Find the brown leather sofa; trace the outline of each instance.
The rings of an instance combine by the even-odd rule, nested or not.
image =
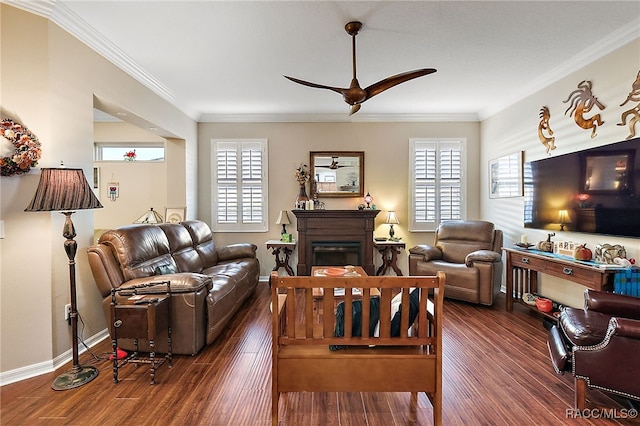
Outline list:
[[[495,229],[494,224],[486,221],[443,221],[435,231],[435,240],[433,245],[419,245],[409,249],[409,275],[413,276],[426,275],[434,275],[439,271],[444,271],[448,279],[445,288],[445,297],[479,304],[492,305],[500,290],[502,278],[502,258],[501,249],[503,241],[502,231]]]
[[[201,221],[188,221],[178,224],[144,224],[130,225],[107,231],[99,237],[98,243],[88,249],[89,263],[97,286],[103,298],[103,310],[108,324],[110,320],[111,289],[124,289],[144,283],[170,281],[172,297],[172,351],[177,354],[195,354],[208,344],[213,342],[245,300],[254,293],[259,279],[260,268],[255,245],[246,243],[217,247],[208,224]],[[167,352],[166,332],[157,338],[155,347],[158,352]],[[133,350],[133,340],[119,339],[118,344],[122,349]],[[140,340],[140,351],[148,350],[148,342]]]
[[[547,342],[552,364],[557,373],[562,374],[569,370],[575,377],[575,408],[585,410],[587,387],[599,389],[625,397],[640,401],[640,365],[637,358],[640,353],[640,298],[586,289],[585,294],[585,304],[583,309],[566,307],[561,311],[557,324],[550,329]]]

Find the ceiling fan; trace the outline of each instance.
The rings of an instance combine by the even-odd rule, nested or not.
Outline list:
[[[341,166],[337,160],[338,157],[333,155],[331,164],[329,165],[329,169],[331,169],[333,170],[344,167],[346,166]]]
[[[352,80],[349,88],[341,88],[328,86],[309,82],[288,76],[284,77],[296,83],[315,88],[328,89],[341,94],[347,104],[351,105],[350,115],[356,113],[360,108],[362,103],[376,95],[394,86],[412,79],[436,72],[437,70],[433,68],[420,69],[406,72],[388,77],[363,89],[361,88],[356,76],[356,36],[362,27],[362,23],[358,21],[350,21],[345,26],[345,31],[352,36],[352,52],[353,74]]]

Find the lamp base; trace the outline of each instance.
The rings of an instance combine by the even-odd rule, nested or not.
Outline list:
[[[54,381],[51,387],[55,390],[67,390],[79,387],[91,381],[97,377],[100,371],[94,367],[78,366],[74,366],[70,371],[60,374]]]

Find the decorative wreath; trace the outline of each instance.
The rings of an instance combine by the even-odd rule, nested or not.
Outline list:
[[[41,145],[36,136],[31,133],[28,129],[8,118],[2,120],[0,124],[0,136],[2,136],[12,143],[14,147],[14,151],[12,155],[0,158],[0,176],[6,176],[18,175],[30,172],[31,167],[36,167],[38,161],[41,157]]]

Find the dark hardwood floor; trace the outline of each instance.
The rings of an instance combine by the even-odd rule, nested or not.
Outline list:
[[[81,364],[93,364],[101,370],[98,378],[83,387],[66,391],[53,391],[50,387],[56,374],[48,374],[0,388],[0,424],[8,425],[270,425],[271,384],[270,371],[271,366],[269,292],[268,286],[260,284],[256,296],[248,301],[217,341],[195,356],[175,356],[172,370],[162,365],[156,375],[157,385],[150,385],[148,366],[126,366],[120,370],[120,383],[113,384],[111,365],[106,359],[110,350],[110,341],[103,341],[91,350],[103,359],[95,362],[88,352],[81,355]],[[566,412],[573,407],[573,378],[569,375],[559,376],[554,373],[547,355],[546,333],[540,316],[518,305],[512,314],[505,313],[503,297],[491,308],[445,300],[443,347],[443,425],[488,425],[631,424],[630,420],[569,419]],[[291,393],[283,396],[280,408],[282,425],[432,425],[432,408],[424,393],[420,395],[415,413],[409,408],[409,393]],[[590,408],[597,404],[623,408],[602,393],[589,390]],[[393,371],[389,371],[389,380],[393,380]]]

